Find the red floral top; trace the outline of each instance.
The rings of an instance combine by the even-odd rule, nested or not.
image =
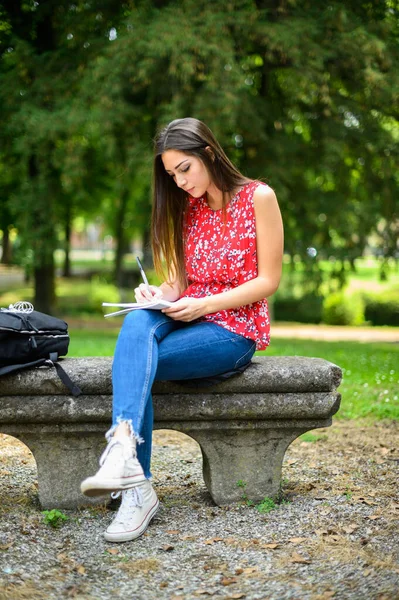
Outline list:
[[[253,198],[254,191],[262,182],[253,181],[244,185],[232,199],[226,209],[226,221],[224,221],[222,209],[215,211],[208,206],[205,197],[198,198],[188,197],[189,205],[184,230],[185,253],[186,269],[189,285],[182,295],[199,298],[225,292],[255,278],[257,274],[257,260],[255,218]],[[270,343],[270,324],[267,299],[237,308],[225,310],[204,316],[202,320],[211,321],[233,332],[255,341],[257,350],[265,349]]]

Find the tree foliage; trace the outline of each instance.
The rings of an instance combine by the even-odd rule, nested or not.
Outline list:
[[[316,280],[315,260],[306,253],[309,246],[317,249],[318,255],[352,261],[362,253],[371,232],[378,231],[384,256],[395,254],[397,239],[399,49],[398,3],[393,0],[333,0],[325,4],[302,0],[194,0],[110,2],[38,2],[6,0],[0,19],[1,42],[0,125],[4,142],[4,164],[12,171],[15,184],[8,196],[26,245],[33,249],[34,268],[51,271],[57,228],[77,213],[104,210],[119,241],[116,270],[118,274],[127,237],[134,230],[148,230],[152,139],[157,129],[172,119],[190,115],[207,121],[233,159],[247,175],[269,181],[280,199],[286,229],[286,251],[304,257]]]

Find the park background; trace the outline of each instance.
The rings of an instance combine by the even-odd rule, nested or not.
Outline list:
[[[376,472],[395,459],[398,414],[399,350],[398,190],[399,12],[397,0],[312,0],[213,0],[63,1],[4,0],[0,9],[0,307],[21,300],[31,300],[37,309],[63,317],[69,324],[71,339],[69,356],[112,355],[121,319],[104,319],[101,302],[128,301],[139,278],[134,257],[140,255],[153,283],[158,283],[151,262],[149,236],[151,197],[152,141],[158,129],[177,117],[194,116],[208,123],[229,155],[245,175],[266,181],[277,193],[285,225],[284,271],[280,288],[272,300],[272,342],[265,354],[319,356],[339,365],[343,369],[342,404],[333,429],[304,435],[292,449],[299,461],[309,454],[344,458],[355,474],[338,482],[334,492],[356,507],[355,495],[380,485]],[[387,506],[393,494],[387,474],[380,487]],[[377,587],[383,596],[389,567],[383,563]],[[170,445],[185,449],[184,442],[167,437]],[[357,470],[354,454],[368,458]],[[359,553],[345,534],[347,547]]]
[[[376,341],[396,341],[395,333],[377,336],[379,327],[399,326],[398,167],[399,31],[397,2],[392,1],[319,3],[293,0],[225,2],[112,2],[5,2],[1,11],[0,134],[0,230],[1,242],[0,303],[2,307],[19,300],[32,300],[37,310],[62,316],[71,324],[71,355],[112,354],[121,319],[105,322],[101,302],[130,301],[139,279],[134,256],[140,254],[154,284],[158,280],[151,269],[150,238],[152,141],[158,129],[174,118],[191,115],[204,120],[214,131],[231,158],[247,176],[267,181],[276,191],[285,224],[284,271],[279,291],[271,300],[273,323],[289,322],[354,327],[374,326]],[[310,343],[274,338],[268,353],[317,355],[331,359],[345,369],[343,415],[398,416],[396,344]]]

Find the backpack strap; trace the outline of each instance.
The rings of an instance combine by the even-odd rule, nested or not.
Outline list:
[[[49,359],[42,358],[28,363],[8,365],[6,366],[0,367],[0,376],[9,374],[13,372],[23,370],[27,368],[43,366],[43,365],[52,366],[56,369],[57,374],[64,384],[75,397],[82,394],[82,390],[74,383],[72,381],[69,376],[58,362],[58,353],[51,353]]]
[[[56,370],[59,377],[64,384],[71,392],[75,397],[82,394],[82,390],[71,380],[69,376],[62,367],[59,363],[58,353],[50,353],[49,359],[45,360],[46,365],[50,363]]]

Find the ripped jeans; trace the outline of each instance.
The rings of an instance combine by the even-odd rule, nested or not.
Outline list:
[[[113,426],[108,434],[112,433],[118,423],[125,421],[130,424],[133,434],[138,441],[137,456],[146,477],[151,477],[150,467],[152,446],[153,412],[151,390],[154,380],[185,380],[210,377],[231,371],[248,363],[255,351],[255,342],[240,335],[231,332],[216,324],[209,322],[200,322],[186,323],[174,320],[159,311],[142,309],[127,313],[117,341],[112,370],[113,392]]]

